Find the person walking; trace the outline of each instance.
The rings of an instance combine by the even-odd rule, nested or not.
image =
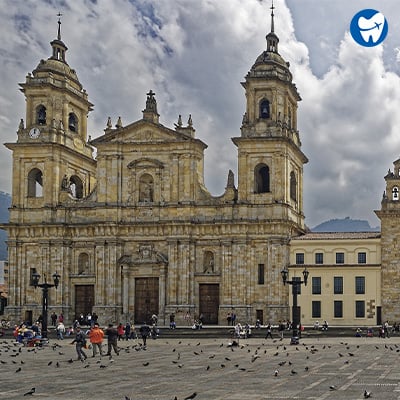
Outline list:
[[[72,342],[71,344],[76,344],[76,351],[78,356],[78,360],[82,361],[82,362],[86,360],[87,356],[83,350],[86,344],[86,340],[84,332],[79,328],[81,327],[77,327],[76,330],[76,334],[75,338]]]
[[[285,326],[282,321],[279,321],[279,325],[278,329],[279,331],[280,339],[283,339],[284,335]]]
[[[119,323],[117,327],[118,339],[118,341],[122,340],[123,337],[125,333],[124,325],[121,323]]]
[[[92,348],[93,353],[92,357],[95,357],[97,353],[97,349],[99,350],[100,356],[103,356],[102,345],[104,337],[104,331],[100,328],[98,323],[94,323],[93,327],[90,329],[89,333],[89,337]]]
[[[146,346],[147,341],[147,337],[149,336],[151,331],[149,325],[146,324],[146,322],[140,327],[140,331],[139,329],[143,342],[143,345]]]
[[[269,336],[272,340],[273,339],[272,334],[272,328],[270,322],[267,326],[267,333],[265,338],[266,340]]]
[[[109,323],[105,333],[107,335],[108,341],[108,347],[107,356],[111,356],[111,350],[113,349],[115,353],[115,354],[119,355],[119,352],[117,344],[118,336],[118,332],[116,328],[114,327],[112,323]]]
[[[127,321],[125,325],[125,339],[128,340],[131,338],[131,325],[129,321]]]
[[[65,327],[63,323],[64,322],[59,322],[56,327],[57,337],[59,340],[63,340],[63,336],[65,332]]]

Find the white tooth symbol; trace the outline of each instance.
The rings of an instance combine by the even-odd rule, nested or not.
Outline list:
[[[369,19],[363,18],[365,17],[360,17],[358,21],[358,25],[360,29],[360,33],[366,43],[369,43],[371,36],[374,44],[379,40],[384,26],[385,19],[384,15],[378,12]]]

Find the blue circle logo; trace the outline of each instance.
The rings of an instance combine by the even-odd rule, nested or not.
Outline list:
[[[350,32],[354,40],[359,44],[365,47],[372,47],[378,45],[386,38],[388,31],[388,24],[384,15],[378,11],[373,9],[364,9],[355,14],[350,23]]]

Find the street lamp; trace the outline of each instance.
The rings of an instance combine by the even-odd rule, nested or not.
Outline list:
[[[299,279],[292,279],[290,282],[288,279],[289,272],[287,269],[283,269],[281,272],[283,283],[285,285],[287,284],[292,285],[293,304],[292,307],[292,322],[293,334],[291,340],[291,344],[299,344],[298,326],[300,323],[300,316],[299,309],[297,305],[297,295],[299,291],[298,289],[303,282],[307,286],[308,274],[309,276],[309,271],[305,268],[302,273],[303,275],[303,281]]]
[[[39,283],[40,278],[40,274],[36,273],[32,273],[32,283],[35,288],[39,287],[42,288],[42,338],[47,339],[47,322],[48,316],[47,318],[48,310],[48,288],[54,287],[57,289],[60,280],[60,276],[58,273],[54,273],[52,277],[53,277],[54,284],[48,283],[46,278],[46,274],[44,274],[44,283]]]

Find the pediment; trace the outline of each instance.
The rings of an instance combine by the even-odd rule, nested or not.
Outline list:
[[[138,144],[172,142],[192,140],[190,136],[184,134],[167,128],[160,124],[156,124],[146,121],[141,120],[124,127],[117,129],[106,131],[106,133],[102,136],[93,140],[91,144],[96,145],[102,143],[127,143]]]
[[[128,168],[164,168],[164,163],[156,159],[148,158],[144,157],[133,161],[128,164]]]

